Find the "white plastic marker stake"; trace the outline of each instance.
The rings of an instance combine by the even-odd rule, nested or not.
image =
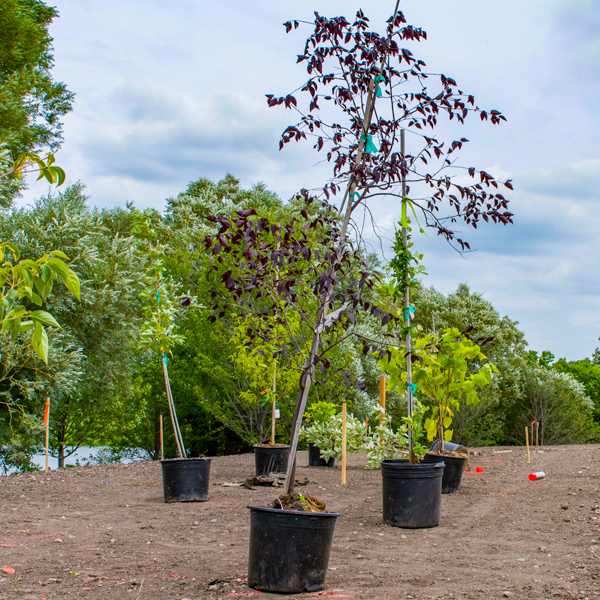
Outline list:
[[[530,463],[530,459],[529,442],[529,438],[528,433],[529,429],[528,426],[525,426],[525,436],[526,440],[527,456],[527,462]]]
[[[545,477],[545,472],[541,471],[541,472],[530,473],[528,477],[530,481],[534,481],[542,479],[546,478]]]

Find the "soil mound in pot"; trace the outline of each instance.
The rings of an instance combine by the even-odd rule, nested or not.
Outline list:
[[[283,494],[274,501],[267,507],[285,510],[292,510],[304,512],[325,512],[326,507],[325,503],[307,494],[296,493],[291,495]]]
[[[451,456],[463,458],[466,458],[466,466],[469,470],[471,467],[468,453],[464,452],[450,451],[432,451],[430,450],[426,453],[430,455],[443,456]]]

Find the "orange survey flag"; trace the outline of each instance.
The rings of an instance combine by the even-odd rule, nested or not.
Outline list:
[[[48,426],[49,411],[50,405],[49,398],[47,398],[44,411],[43,421],[45,426]]]

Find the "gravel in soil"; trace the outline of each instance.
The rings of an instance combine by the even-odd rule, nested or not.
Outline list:
[[[441,525],[428,530],[405,530],[383,526],[381,515],[381,472],[363,470],[365,456],[353,456],[349,458],[348,484],[342,488],[339,468],[307,468],[307,453],[300,452],[297,478],[310,480],[301,490],[327,503],[327,510],[339,512],[324,592],[295,596],[349,599],[528,599],[557,598],[590,600],[600,594],[600,514],[598,484],[600,445],[582,445],[534,449],[528,466],[524,448],[483,448],[470,455],[472,467],[481,466],[484,473],[465,474],[460,492],[442,497]],[[258,487],[252,490],[222,484],[240,482],[253,475],[253,455],[218,457],[211,462],[210,500],[203,503],[164,504],[160,465],[154,462],[69,468],[50,472],[0,477],[0,600],[47,600],[51,598],[80,598],[110,600],[216,599],[249,597],[259,600],[288,596],[258,592],[246,587],[249,520],[247,505],[267,505],[281,493],[281,488]],[[546,479],[532,482],[526,477],[533,471],[546,471]]]

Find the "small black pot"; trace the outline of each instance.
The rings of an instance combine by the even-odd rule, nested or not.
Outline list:
[[[208,500],[209,475],[211,458],[187,458],[185,459],[175,459],[161,460],[164,499],[166,503],[175,502],[192,502]]]
[[[312,467],[324,467],[333,468],[335,464],[335,457],[332,457],[327,461],[321,457],[319,448],[310,442],[308,445],[308,465]]]
[[[409,464],[408,458],[381,461],[383,501],[383,523],[396,527],[409,528],[428,528],[437,526],[440,522],[441,512],[441,491],[444,462],[431,463]]]
[[[316,513],[276,509],[254,506],[248,506],[251,512],[248,572],[248,586],[263,591],[286,593],[314,592],[323,589],[328,567],[330,552],[336,520],[340,513]]]
[[[258,446],[254,446],[255,462],[255,474],[257,477],[263,475],[269,475],[269,473],[286,473],[290,446]]]
[[[462,445],[450,442],[444,442],[444,450],[450,452],[462,452],[467,453],[467,448]],[[434,452],[439,451],[440,442],[438,438],[430,446],[429,450]]]
[[[457,492],[460,488],[463,472],[467,461],[467,457],[431,454],[427,453],[422,461],[432,463],[443,461],[445,466],[442,481],[442,493],[447,494]]]

